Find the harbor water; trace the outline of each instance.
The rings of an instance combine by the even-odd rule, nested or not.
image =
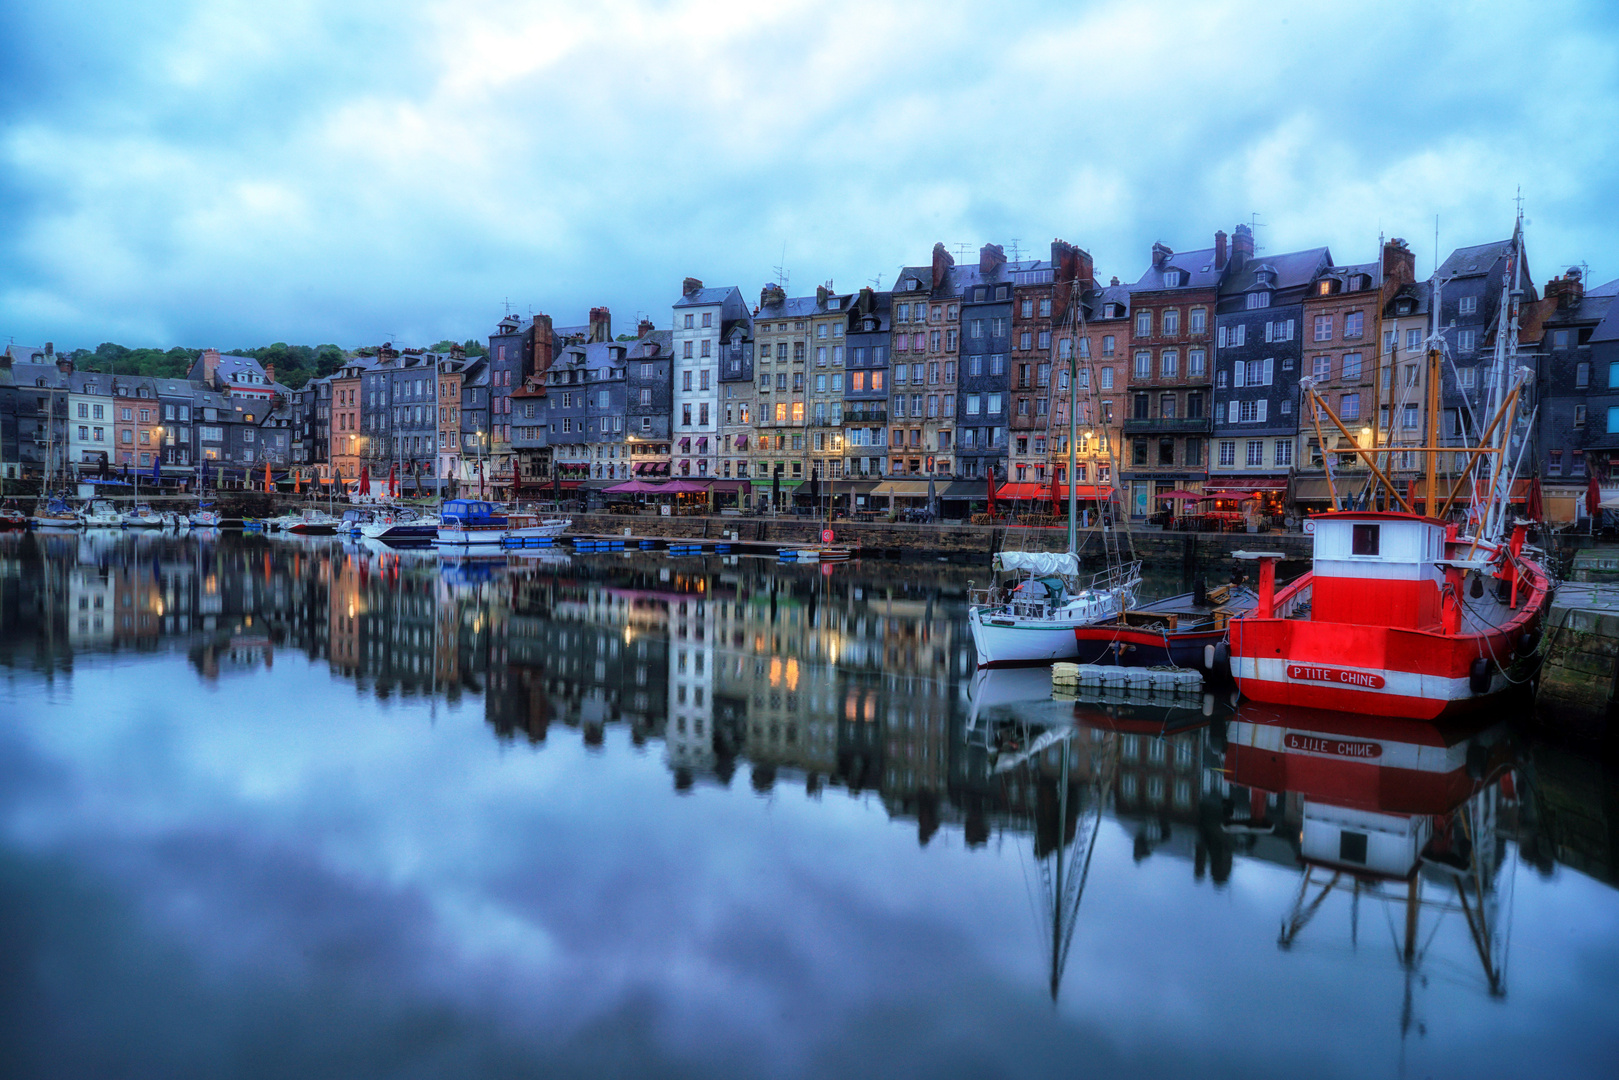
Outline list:
[[[779,565],[774,559],[546,549],[462,557],[322,537],[95,532],[0,534],[0,923],[7,1074],[32,1077],[843,1076],[1610,1076],[1619,1057],[1618,784],[1601,757],[1521,727],[1518,705],[1451,727],[1234,706],[1226,696],[1057,690],[1044,670],[977,672],[965,621],[968,581],[987,572],[939,562]],[[1178,571],[1147,583],[1161,595],[1181,588]]]

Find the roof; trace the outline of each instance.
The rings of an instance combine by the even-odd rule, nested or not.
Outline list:
[[[672,331],[656,330],[644,335],[631,344],[631,355],[643,359],[666,358],[672,355]]]
[[[1589,340],[1596,342],[1619,341],[1619,303],[1610,303],[1606,315],[1593,331]]]
[[[1380,266],[1377,261],[1372,262],[1324,267],[1318,271],[1317,278],[1324,280],[1337,280],[1347,285],[1350,279],[1358,275],[1370,277],[1374,283],[1378,280]]]
[[[740,296],[740,290],[735,286],[725,286],[727,287],[701,288],[683,296],[673,304],[673,308],[722,305],[733,293]]]
[[[1226,274],[1220,289],[1222,295],[1230,296],[1264,288],[1259,281],[1259,274],[1266,271],[1275,276],[1269,287],[1276,290],[1301,288],[1316,280],[1324,266],[1331,263],[1330,253],[1326,246],[1299,251],[1248,258],[1235,270]]]
[[[1402,299],[1415,299],[1416,303],[1414,310],[1403,317],[1410,317],[1416,315],[1425,315],[1429,312],[1432,294],[1432,281],[1420,281],[1400,287],[1388,303],[1384,311],[1385,316],[1395,316],[1396,309]]]
[[[778,303],[761,306],[754,317],[758,320],[793,318],[806,318],[816,313],[817,303],[815,296],[789,297]]]
[[[44,387],[60,389],[67,385],[66,375],[57,367],[56,363],[30,362],[14,362],[12,368],[13,378],[17,386],[39,386],[42,378]],[[43,350],[39,350],[38,355],[43,356]]]
[[[1172,288],[1193,289],[1216,287],[1221,281],[1221,270],[1215,266],[1215,249],[1209,248],[1182,252],[1171,252],[1162,267],[1150,265],[1133,287],[1131,291],[1153,291]],[[1164,272],[1172,269],[1187,273],[1187,281],[1179,286],[1165,285]]]
[[[1619,278],[1587,290],[1585,294],[1586,298],[1595,297],[1608,297],[1619,296]]]
[[[1442,280],[1463,277],[1479,276],[1489,273],[1496,263],[1508,257],[1511,252],[1513,243],[1510,239],[1455,249],[1433,275]]]
[[[45,363],[46,354],[43,347],[22,346],[14,344],[8,344],[6,348],[6,354],[12,359],[13,363]]]

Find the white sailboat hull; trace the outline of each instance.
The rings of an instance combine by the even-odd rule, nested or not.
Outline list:
[[[1078,598],[1049,615],[1020,616],[1008,605],[975,605],[969,609],[969,623],[980,667],[1013,664],[1042,664],[1076,659],[1078,655],[1076,628],[1116,617],[1129,606],[1132,596],[1121,590]]]

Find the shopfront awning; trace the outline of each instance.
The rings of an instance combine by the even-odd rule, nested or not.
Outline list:
[[[698,482],[703,483],[710,490],[714,492],[727,492],[748,493],[752,482],[745,479],[731,479],[715,478]]]
[[[955,480],[948,483],[940,485],[939,498],[943,500],[988,500],[987,481],[983,480]]]
[[[879,497],[918,498],[927,498],[930,480],[889,480],[878,485],[870,494]],[[936,495],[944,485],[939,485],[935,481],[934,485]]]
[[[832,495],[870,495],[882,486],[882,482],[866,480],[834,480],[826,483]]]

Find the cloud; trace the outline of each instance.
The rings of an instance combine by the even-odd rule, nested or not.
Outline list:
[[[683,275],[756,290],[785,259],[795,293],[829,279],[848,290],[925,258],[932,244],[1013,243],[1032,255],[1056,235],[1091,248],[1103,273],[1134,280],[1154,239],[1190,249],[1257,213],[1261,246],[1277,251],[1328,244],[1339,262],[1371,259],[1379,233],[1430,246],[1435,213],[1444,248],[1506,236],[1520,184],[1528,207],[1531,266],[1539,273],[1586,258],[1600,280],[1619,272],[1601,261],[1619,238],[1619,216],[1606,189],[1619,154],[1619,33],[1598,7],[1569,2],[1540,7],[1370,4],[1299,11],[1239,3],[1044,4],[1007,14],[959,3],[928,10],[839,2],[742,6],[718,2],[456,5],[445,2],[169,3],[63,11],[44,3],[11,5],[0,23],[20,58],[0,102],[0,333],[73,345],[406,340],[484,335],[506,299],[571,324],[603,302],[627,325],[640,312],[661,323]]]

